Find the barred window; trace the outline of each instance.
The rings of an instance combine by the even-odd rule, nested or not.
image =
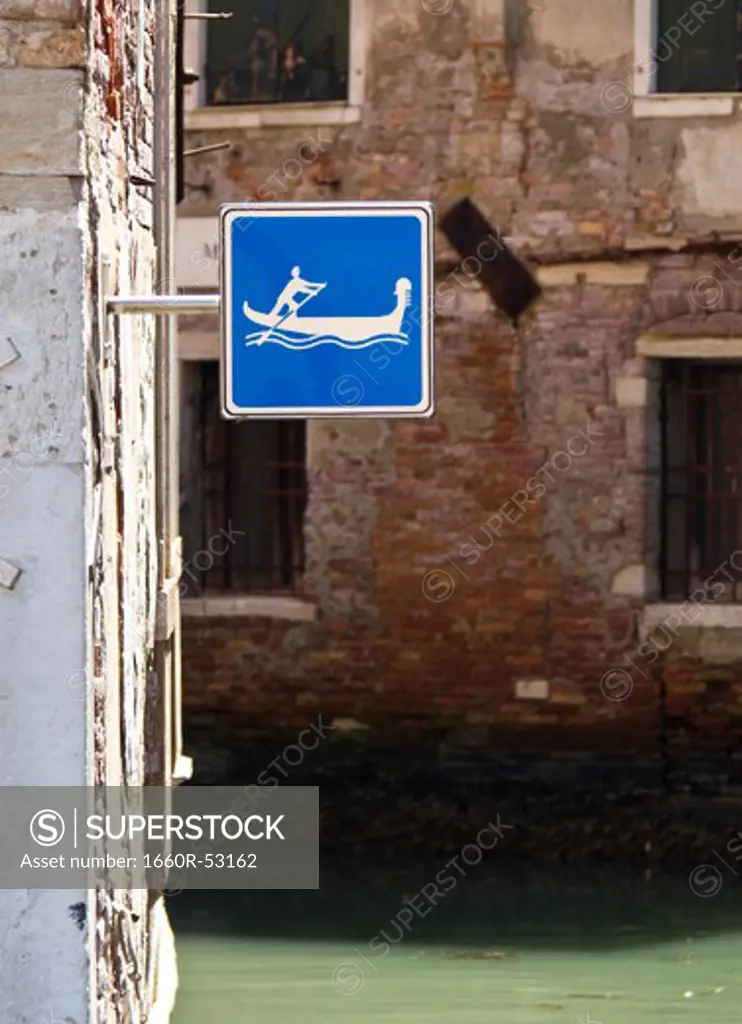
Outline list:
[[[219,412],[219,366],[218,362],[183,363],[184,399],[182,414],[181,521],[184,549],[184,568],[180,592],[187,598],[215,592],[269,592],[293,590],[304,569],[304,517],[307,494],[304,421],[224,421]]]
[[[349,37],[349,0],[242,0],[231,5],[225,0],[210,0],[210,11],[234,11],[231,19],[209,23],[207,40],[206,101],[209,105],[288,103],[315,101],[345,101],[348,97]]]
[[[742,446],[740,442],[739,413],[742,406],[742,363],[679,360],[662,360],[661,420],[662,424],[662,464],[661,481],[662,515],[661,579],[664,600],[684,601],[710,577],[714,579],[713,601],[742,602],[742,470]]]

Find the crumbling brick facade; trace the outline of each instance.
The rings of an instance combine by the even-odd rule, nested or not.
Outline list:
[[[516,326],[496,310],[479,283],[475,260],[466,264],[441,235],[437,247],[437,413],[431,421],[407,423],[369,421],[311,423],[308,428],[307,572],[296,594],[314,608],[223,617],[194,602],[184,632],[185,713],[193,744],[218,745],[301,728],[318,714],[371,743],[481,755],[495,750],[612,752],[658,760],[677,777],[704,753],[727,762],[742,728],[742,647],[728,620],[715,630],[686,618],[659,658],[639,653],[646,606],[657,603],[659,440],[656,351],[642,348],[641,337],[728,338],[727,356],[742,335],[742,294],[733,274],[722,275],[742,223],[735,191],[715,165],[740,132],[736,120],[632,116],[633,5],[626,0],[587,14],[575,0],[499,3],[405,4],[368,0],[365,104],[358,124],[293,128],[203,128],[190,134],[190,146],[231,139],[230,149],[189,161],[190,189],[183,216],[214,216],[220,202],[239,200],[425,199],[444,211],[464,196],[472,199],[540,281],[544,293]]]

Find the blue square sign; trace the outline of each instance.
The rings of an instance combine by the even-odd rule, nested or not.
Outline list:
[[[429,417],[433,412],[433,256],[434,212],[430,203],[248,203],[223,206],[220,217],[222,338],[222,411],[225,418]]]

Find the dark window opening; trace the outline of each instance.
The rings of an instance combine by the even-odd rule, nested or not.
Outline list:
[[[349,0],[247,0],[231,5],[225,0],[210,0],[209,8],[212,12],[233,10],[232,19],[209,23],[207,33],[206,102],[210,105],[265,103],[292,103],[314,101],[346,101],[348,94],[349,41]]]
[[[725,364],[684,360],[662,360],[662,471],[661,475],[662,523],[661,580],[664,600],[681,602],[705,589],[706,601],[733,603],[742,602],[742,449],[739,421],[742,398],[742,363]]]
[[[223,591],[257,593],[293,590],[304,570],[304,518],[307,496],[305,423],[301,421],[260,421],[232,422],[221,419],[219,411],[219,367],[217,362],[187,364],[184,373],[186,388],[183,416],[183,453],[181,519],[184,548],[184,570],[181,580],[181,593],[185,598]]]
[[[657,67],[656,75],[657,93],[704,93],[740,91],[742,66],[742,0],[725,0],[715,8],[708,3],[694,4],[687,0],[657,0],[657,33],[652,55]]]

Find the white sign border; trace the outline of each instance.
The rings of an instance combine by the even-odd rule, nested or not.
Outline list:
[[[435,342],[433,296],[435,210],[433,203],[422,201],[391,202],[367,201],[344,202],[258,203],[252,202],[223,204],[219,210],[219,265],[221,296],[220,383],[222,417],[227,420],[266,419],[357,419],[361,418],[428,419],[434,415]],[[232,304],[231,281],[227,271],[231,261],[231,224],[234,219],[246,215],[265,216],[305,214],[319,216],[391,216],[406,213],[415,215],[423,227],[422,298],[421,342],[422,348],[423,398],[417,407],[371,406],[333,406],[307,409],[265,408],[239,408],[229,402],[232,391],[232,347],[230,343],[232,323]]]

